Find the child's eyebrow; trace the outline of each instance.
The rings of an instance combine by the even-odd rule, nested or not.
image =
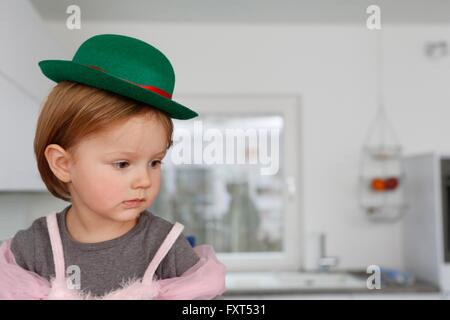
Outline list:
[[[112,152],[106,153],[106,155],[115,154],[116,154],[128,155],[133,156],[137,154],[133,151],[114,151]],[[166,150],[163,150],[153,155],[153,157],[161,155],[165,155],[166,154]]]

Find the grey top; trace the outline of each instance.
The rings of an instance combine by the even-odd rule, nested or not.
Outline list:
[[[111,240],[95,243],[82,243],[72,239],[66,227],[66,214],[71,205],[56,214],[64,252],[65,268],[76,264],[80,269],[80,286],[82,290],[90,291],[93,295],[102,295],[112,290],[120,288],[121,281],[133,278],[142,278],[153,257],[174,224],[146,210],[142,212],[136,225],[124,235]],[[28,229],[18,231],[12,240],[11,249],[18,264],[23,268],[36,273],[48,279],[55,276],[54,263],[50,240],[45,216],[35,220]],[[155,273],[159,279],[169,278],[179,276],[197,262],[199,258],[182,233],[159,265]]]

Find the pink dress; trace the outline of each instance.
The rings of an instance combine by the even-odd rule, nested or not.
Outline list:
[[[61,299],[84,300],[144,299],[165,300],[211,299],[222,294],[226,291],[225,284],[226,267],[217,259],[213,247],[209,245],[199,245],[193,248],[201,260],[178,277],[157,280],[154,276],[156,269],[183,230],[184,226],[176,222],[157,251],[149,265],[142,279],[130,280],[120,288],[112,291],[100,297],[87,294],[79,290],[68,288],[67,284],[69,280],[65,276],[65,265],[62,245],[55,213],[46,217],[54,260],[56,276],[49,281],[45,278],[33,272],[21,268],[16,262],[10,247],[12,238],[4,241],[0,247],[0,299]]]

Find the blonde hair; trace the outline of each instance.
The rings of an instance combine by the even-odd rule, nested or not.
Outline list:
[[[163,125],[167,134],[167,150],[172,145],[173,123],[171,119],[165,112],[143,103],[109,92],[74,82],[62,81],[52,89],[44,103],[40,112],[35,133],[34,150],[40,175],[48,190],[56,197],[69,202],[71,198],[67,185],[56,177],[50,168],[45,155],[45,148],[51,144],[56,144],[67,150],[74,148],[83,138],[100,132],[133,116],[144,114],[149,114],[156,117]]]

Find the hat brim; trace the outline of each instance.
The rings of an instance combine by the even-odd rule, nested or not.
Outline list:
[[[64,80],[76,82],[118,94],[144,103],[159,109],[167,113],[171,118],[183,120],[190,119],[199,115],[196,112],[172,100],[120,78],[107,73],[72,61],[62,60],[43,60],[38,63],[44,75],[55,82],[66,81]]]

